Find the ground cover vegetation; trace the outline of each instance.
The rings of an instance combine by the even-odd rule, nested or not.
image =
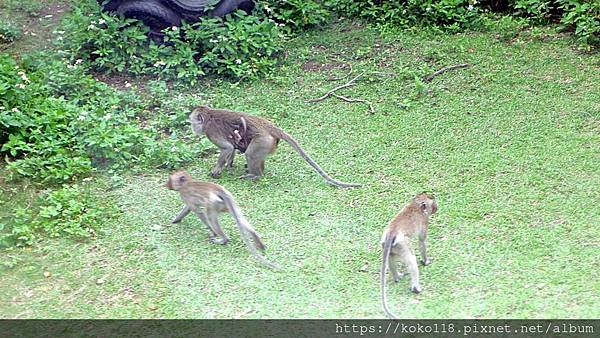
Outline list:
[[[253,13],[237,12],[224,19],[208,18],[165,30],[162,42],[147,38],[147,28],[137,22],[102,13],[96,1],[0,1],[0,200],[0,288],[0,313],[7,318],[58,317],[193,317],[210,318],[381,317],[378,292],[379,235],[388,221],[415,192],[434,191],[441,206],[431,229],[433,264],[423,269],[424,294],[411,296],[404,281],[389,287],[390,303],[395,312],[407,317],[595,317],[599,315],[597,263],[600,186],[600,60],[597,51],[600,35],[600,7],[597,1],[571,0],[465,1],[461,0],[353,1],[258,1]],[[182,166],[204,181],[216,155],[213,145],[190,134],[187,118],[191,107],[203,103],[265,116],[293,134],[324,169],[345,180],[365,182],[365,188],[346,190],[329,187],[285,144],[267,162],[267,176],[256,183],[236,180],[244,169],[240,158],[233,173],[216,180],[234,193],[251,223],[264,236],[269,256],[286,268],[280,274],[258,268],[235,236],[228,247],[209,245],[199,221],[190,217],[177,226],[167,226],[181,203],[163,187],[169,172]],[[459,64],[466,66],[430,77],[444,67]],[[321,100],[309,102],[344,84],[350,84]],[[233,233],[233,221],[224,223]]]

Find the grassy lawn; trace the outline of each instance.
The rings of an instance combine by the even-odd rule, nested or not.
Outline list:
[[[411,294],[407,277],[387,287],[391,310],[405,318],[600,318],[600,238],[600,56],[578,54],[564,36],[527,34],[506,42],[495,33],[443,34],[397,32],[379,33],[364,26],[342,23],[324,30],[309,32],[290,42],[281,65],[270,78],[251,83],[206,82],[176,94],[177,98],[250,113],[269,118],[296,137],[312,157],[336,179],[366,184],[361,189],[330,188],[284,141],[266,163],[266,176],[258,182],[238,181],[245,160],[239,156],[233,172],[216,181],[207,175],[218,154],[212,152],[186,168],[198,179],[218,182],[233,193],[250,222],[262,236],[267,247],[267,257],[284,267],[277,273],[258,265],[242,243],[231,216],[222,221],[232,241],[226,247],[209,244],[204,226],[191,215],[178,225],[168,226],[181,204],[178,195],[163,187],[169,172],[159,170],[124,176],[122,185],[103,193],[114,197],[125,214],[108,224],[94,241],[47,240],[32,248],[3,250],[0,271],[0,318],[382,318],[379,290],[380,236],[387,223],[414,194],[425,190],[434,192],[440,207],[430,226],[431,266],[421,267],[423,294]],[[355,85],[336,93],[371,102],[374,114],[365,103],[348,103],[332,97],[316,103],[305,103],[363,73]],[[6,206],[27,204],[29,190],[0,181]],[[471,67],[447,72],[428,83],[418,80],[444,66],[467,62]]]

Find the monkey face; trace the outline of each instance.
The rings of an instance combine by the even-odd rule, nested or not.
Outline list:
[[[436,201],[434,199],[430,200],[432,201],[431,206],[431,214],[432,214],[436,213],[438,209]]]
[[[421,207],[422,212],[430,215],[436,213],[438,209],[438,207],[434,197],[431,195],[424,192],[422,193],[421,193],[415,197],[415,201],[417,201]]]
[[[191,180],[191,179],[190,175],[185,171],[183,170],[179,170],[170,175],[169,179],[166,185],[168,189],[173,190],[180,190],[187,182]]]
[[[191,113],[189,117],[193,133],[199,135],[203,135],[204,133],[204,119],[201,113],[198,108]]]

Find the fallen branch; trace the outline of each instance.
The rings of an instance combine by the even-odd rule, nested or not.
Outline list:
[[[371,114],[374,114],[375,112],[375,111],[372,105],[369,101],[361,99],[355,99],[349,98],[336,94],[332,93],[333,96],[344,101],[349,103],[360,102],[368,104]]]
[[[458,65],[447,66],[443,68],[424,78],[424,81],[429,82],[434,78],[439,75],[447,71],[460,68],[465,68],[471,66],[468,64],[456,64]]]
[[[321,101],[330,96],[336,91],[340,89],[341,89],[354,85],[354,82],[359,78],[365,74],[363,72],[352,79],[348,82],[344,84],[334,88],[329,91],[324,95],[320,97],[319,98],[306,100],[305,102],[317,102]]]

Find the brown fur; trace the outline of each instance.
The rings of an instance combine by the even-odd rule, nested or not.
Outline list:
[[[359,186],[358,184],[346,183],[334,179],[324,172],[316,162],[310,158],[294,138],[276,126],[270,121],[263,118],[244,113],[221,109],[216,109],[205,106],[201,106],[194,109],[190,115],[190,120],[194,133],[203,134],[214,144],[222,150],[217,163],[211,172],[212,177],[219,177],[224,166],[231,168],[233,161],[235,148],[246,155],[248,170],[248,174],[241,177],[254,179],[263,175],[265,158],[276,150],[279,140],[283,139],[287,142],[330,184],[343,187],[350,187]]]
[[[278,268],[276,265],[266,260],[256,249],[263,251],[265,247],[257,233],[242,214],[233,197],[226,189],[217,184],[193,180],[187,172],[181,170],[171,174],[166,185],[168,189],[178,191],[185,204],[184,208],[180,212],[172,222],[177,224],[188,214],[193,211],[207,227],[210,233],[210,239],[212,243],[226,245],[229,239],[223,231],[218,221],[219,214],[226,212],[230,213],[236,221],[242,238],[253,255],[262,263],[273,268]]]
[[[436,212],[438,208],[434,197],[425,193],[421,193],[414,197],[396,216],[390,223],[384,232],[381,241],[383,248],[383,260],[381,268],[381,295],[384,312],[391,318],[397,318],[394,314],[390,312],[387,305],[386,292],[386,273],[388,266],[392,272],[394,281],[398,282],[402,275],[397,271],[397,265],[400,261],[406,265],[411,276],[411,291],[418,293],[422,292],[419,282],[419,273],[416,258],[410,246],[409,240],[416,234],[419,239],[419,247],[423,265],[429,265],[430,261],[427,256],[426,245],[429,217]]]

